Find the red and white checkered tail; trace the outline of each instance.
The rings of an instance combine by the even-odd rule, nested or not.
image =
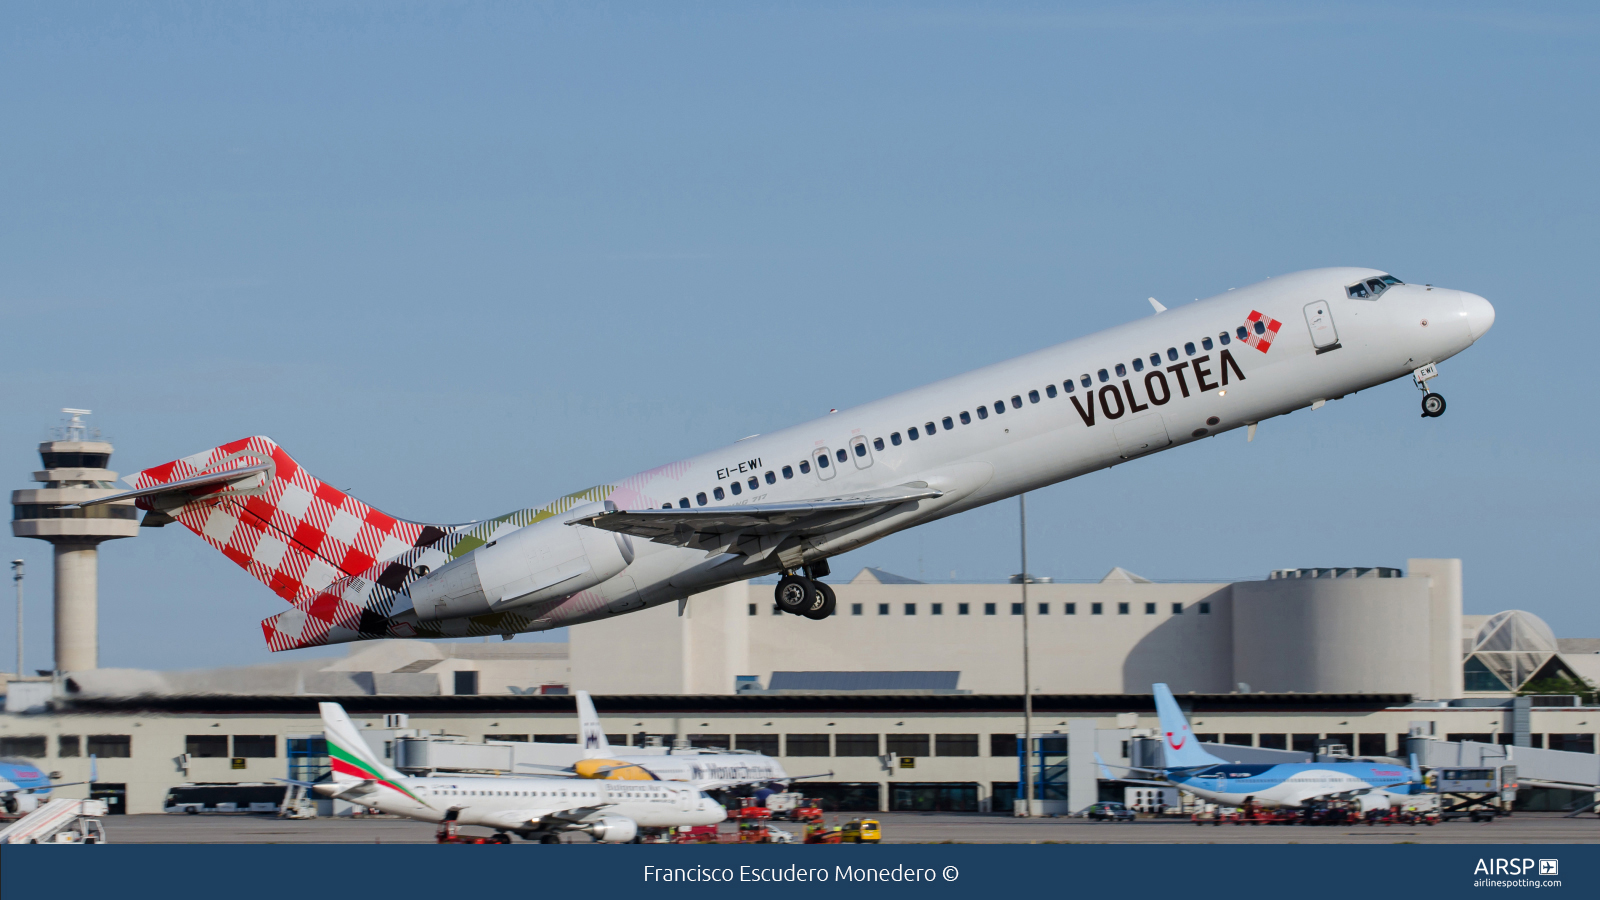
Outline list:
[[[445,537],[446,528],[395,519],[316,479],[270,439],[257,435],[140,472],[125,479],[143,493],[137,505],[152,512],[145,524],[181,523],[291,603],[311,602],[337,581],[371,572],[375,566]],[[218,478],[238,469],[241,477],[230,480]],[[171,491],[148,491],[172,483]]]

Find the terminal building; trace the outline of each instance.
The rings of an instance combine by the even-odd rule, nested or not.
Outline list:
[[[390,716],[407,715],[407,735],[453,735],[470,742],[570,742],[577,730],[570,689],[589,690],[616,745],[744,748],[777,756],[808,792],[841,809],[1009,810],[1019,782],[1018,739],[1022,733],[1021,584],[925,584],[868,568],[837,589],[840,614],[820,622],[775,613],[769,584],[735,584],[664,607],[573,628],[567,642],[373,642],[351,645],[346,656],[202,671],[85,670],[60,673],[51,683],[13,683],[0,722],[0,755],[25,757],[69,780],[87,777],[90,753],[100,760],[95,792],[131,812],[160,812],[171,788],[186,783],[259,782],[325,767],[315,702],[335,698],[366,728],[376,749],[399,735]],[[1108,763],[1128,765],[1157,730],[1150,684],[1168,682],[1188,707],[1196,732],[1229,759],[1247,762],[1286,753],[1402,757],[1419,746],[1557,773],[1527,780],[1523,804],[1561,806],[1600,783],[1600,712],[1590,692],[1519,698],[1520,688],[1600,681],[1600,639],[1557,639],[1539,618],[1522,610],[1466,617],[1460,560],[1415,559],[1395,568],[1290,569],[1235,583],[1155,583],[1117,568],[1096,584],[1027,584],[1035,733],[1075,784],[1050,785],[1042,794],[1065,810],[1094,801],[1095,767],[1064,763],[1099,753]]]

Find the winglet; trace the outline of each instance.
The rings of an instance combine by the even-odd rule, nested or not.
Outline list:
[[[588,692],[580,690],[576,692],[580,731],[579,736],[585,759],[608,758],[613,754],[592,701]]]
[[[1155,314],[1159,314],[1166,311],[1168,309],[1153,297],[1147,298],[1154,309]]]

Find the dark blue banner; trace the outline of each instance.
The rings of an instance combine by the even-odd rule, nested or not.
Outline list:
[[[364,896],[438,897],[529,896],[555,891],[588,898],[620,895],[705,897],[982,896],[996,892],[1094,892],[1105,896],[1179,898],[1268,894],[1345,900],[1362,896],[1489,897],[1555,891],[1557,897],[1600,897],[1600,844],[1562,845],[1001,845],[746,846],[529,845],[489,845],[7,846],[0,849],[0,891],[8,900],[110,892],[120,896],[169,898],[196,892],[239,900],[282,900],[286,893],[311,892],[320,897],[354,890]]]

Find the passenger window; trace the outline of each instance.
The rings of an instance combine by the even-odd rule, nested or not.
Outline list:
[[[971,424],[971,416],[969,412],[964,411],[959,414],[959,418],[962,424]]]
[[[1104,383],[1109,381],[1109,374],[1107,369],[1100,369],[1097,373],[1100,382]]]
[[[994,409],[997,414],[1003,414],[1005,411],[1005,406],[1003,401],[996,401],[994,404]]]
[[[925,423],[925,430],[927,434],[931,436],[932,434],[936,433],[937,429],[934,422],[930,421],[930,422]]]
[[[919,439],[920,435],[917,427],[913,426],[908,428],[908,432],[907,433],[910,440],[915,441]]]
[[[1213,349],[1213,343],[1211,338],[1207,337],[1202,339],[1202,348],[1208,351]]]
[[[1127,373],[1127,369],[1126,365],[1119,363],[1115,367],[1117,378],[1125,377]]]
[[[1154,368],[1160,367],[1161,362],[1160,353],[1153,353],[1149,355],[1150,365]]]
[[[775,484],[776,480],[775,473],[769,470],[764,476],[766,483],[770,485]]]
[[[1195,354],[1196,350],[1195,346],[1193,342],[1186,342],[1184,346],[1185,354],[1191,356]]]
[[[1218,338],[1221,344],[1225,346],[1230,343],[1230,335],[1225,331],[1218,334]]]
[[[988,410],[987,406],[979,406],[977,409],[977,414],[979,419],[988,419]]]
[[[799,465],[800,474],[808,474],[811,470],[809,461],[802,461]]]
[[[866,444],[862,442],[858,442],[854,444],[855,455],[859,457],[864,457],[866,454]]]
[[[829,467],[830,463],[826,451],[825,451],[817,455],[816,462],[819,469],[825,469]]]
[[[783,477],[787,480],[793,478],[793,471],[791,467],[786,465],[781,470]]]
[[[725,499],[725,493],[722,487],[716,487],[713,492],[713,497],[719,501]]]
[[[685,497],[679,499],[678,504],[679,508],[685,509],[690,508],[690,503],[689,498]]]
[[[1257,335],[1261,335],[1265,333],[1266,327],[1262,320],[1257,320],[1254,324],[1253,329]]]
[[[1248,335],[1248,329],[1244,326],[1239,326],[1235,332],[1237,336],[1240,340],[1245,340]]]
[[[1063,383],[1063,387],[1067,393],[1072,393],[1075,386],[1073,380],[1068,380]]]
[[[1167,356],[1169,361],[1176,361],[1178,358],[1178,350],[1174,347],[1168,347]]]
[[[740,495],[742,492],[742,487],[738,481],[734,481],[730,483],[730,488],[734,496]],[[721,499],[720,494],[717,499]]]
[[[1092,386],[1091,378],[1087,373],[1080,376],[1081,387],[1088,388]]]
[[[891,443],[895,446],[900,446],[902,442],[900,433],[896,432],[891,434],[890,439]]]
[[[1047,397],[1052,398],[1057,397],[1058,393],[1057,389],[1053,383],[1049,385],[1047,385],[1046,392]]]
[[[842,448],[836,451],[835,456],[840,463],[847,461],[848,457],[847,451]]]
[[[1020,395],[1014,395],[1011,399],[1012,407],[1020,409],[1022,404]]]
[[[747,481],[747,486],[752,490],[758,489],[759,483],[757,477],[751,476]]]
[[[942,420],[943,427],[948,431],[953,429],[954,420],[950,417],[944,417]]]
[[[1040,393],[1036,390],[1030,390],[1028,396],[1030,403],[1036,403],[1040,402]]]
[[[1144,366],[1143,360],[1139,358],[1135,358],[1132,362],[1132,367],[1135,372],[1139,372],[1143,370]]]
[[[669,510],[673,508],[671,502],[663,505],[662,510]]]
[[[874,449],[881,452],[884,448],[884,442],[883,438],[880,437],[874,438],[873,443]]]
[[[704,506],[708,503],[707,496],[704,492],[701,492],[696,495],[696,501],[698,505]]]

